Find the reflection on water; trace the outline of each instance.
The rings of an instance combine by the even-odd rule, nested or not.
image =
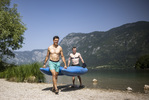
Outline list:
[[[131,87],[133,90],[133,92],[140,92],[144,93],[144,85],[147,84],[149,85],[149,70],[143,70],[127,69],[123,70],[125,69],[89,69],[89,70],[86,74],[81,76],[83,84],[88,88],[96,88],[109,89],[122,90],[126,90],[127,87]],[[58,81],[59,84],[72,84],[72,77],[66,76],[59,76]],[[48,83],[52,83],[52,77],[46,76],[46,82]],[[97,83],[93,83],[92,79],[97,79],[98,81]],[[79,84],[77,77],[76,78],[75,82],[78,86]]]

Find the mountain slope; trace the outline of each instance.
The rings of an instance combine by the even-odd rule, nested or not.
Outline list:
[[[44,60],[47,53],[47,50],[45,49],[40,49],[40,50],[26,51],[20,51],[14,52],[15,54],[15,58],[7,59],[6,61],[9,63],[17,64],[17,65],[30,63],[37,62],[43,62],[43,60]]]
[[[72,47],[75,46],[77,47],[77,51],[81,53],[85,61],[88,65],[89,66],[109,65],[128,66],[133,66],[137,59],[142,55],[149,54],[149,22],[138,22],[134,23],[126,24],[116,28],[114,28],[106,32],[94,32],[87,34],[75,34],[77,33],[67,35],[61,42],[61,46],[62,46],[64,50],[64,53],[66,56],[67,59],[70,52]]]
[[[72,51],[72,47],[75,46],[77,47],[77,51],[80,52],[85,62],[87,63],[88,67],[95,66],[105,65],[124,66],[134,66],[135,63],[138,58],[142,55],[149,54],[149,22],[141,21],[139,22],[126,24],[112,29],[108,31],[104,32],[99,32],[97,31],[86,34],[80,33],[73,33],[69,34],[60,41],[60,46],[62,46],[65,58],[68,60],[69,55]],[[26,52],[15,52],[16,56],[14,59],[10,59],[9,62],[14,62],[17,64],[27,63],[31,63],[37,61],[42,62],[44,59],[46,55],[47,50],[32,50],[34,51]]]

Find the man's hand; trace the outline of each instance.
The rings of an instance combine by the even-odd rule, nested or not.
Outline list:
[[[46,68],[46,65],[43,65],[43,68]]]
[[[84,62],[82,65],[83,69],[84,68],[87,66]]]
[[[67,66],[64,66],[65,69],[67,69]]]

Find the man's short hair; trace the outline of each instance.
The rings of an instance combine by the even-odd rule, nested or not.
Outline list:
[[[77,47],[73,47],[72,50],[75,48]]]
[[[54,36],[53,39],[54,41],[56,37],[57,38],[59,39],[59,37],[58,36]]]

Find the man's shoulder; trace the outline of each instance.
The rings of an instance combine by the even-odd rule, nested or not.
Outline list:
[[[51,45],[47,48],[49,49],[53,47],[53,45]]]
[[[62,49],[62,48],[59,44],[58,47],[61,51]]]
[[[54,46],[52,45],[51,45],[47,48],[52,48]],[[58,47],[58,48],[62,48],[59,44]]]
[[[78,55],[80,55],[80,53],[78,52],[75,53]]]
[[[70,53],[70,56],[74,55],[72,54],[74,53]]]
[[[63,48],[59,45],[58,46],[59,48]]]

